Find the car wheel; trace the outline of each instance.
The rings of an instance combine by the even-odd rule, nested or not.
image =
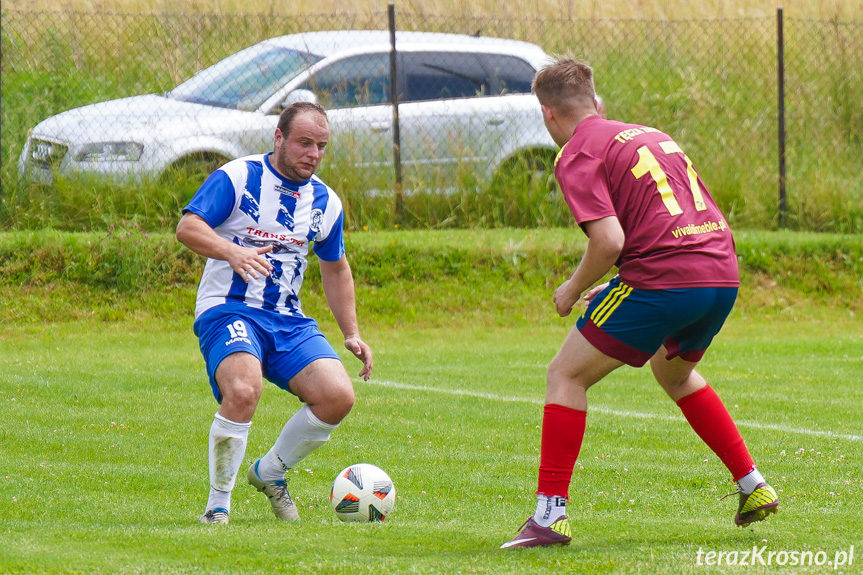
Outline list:
[[[565,206],[553,174],[554,156],[553,150],[537,150],[524,153],[510,159],[495,174],[488,193],[484,195],[484,213],[490,214],[495,225],[517,227],[556,226],[567,220],[562,216],[566,214]]]
[[[494,188],[506,187],[515,191],[520,191],[532,196],[538,193],[556,193],[557,185],[553,174],[555,153],[550,150],[536,150],[520,154],[506,161],[499,169],[495,175],[492,184]]]

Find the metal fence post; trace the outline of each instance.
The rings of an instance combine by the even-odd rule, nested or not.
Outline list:
[[[787,227],[786,175],[786,145],[785,122],[785,96],[784,73],[784,40],[783,11],[782,7],[777,7],[777,60],[778,82],[778,135],[779,167],[779,228]]]
[[[402,181],[400,142],[398,75],[396,43],[395,8],[391,1],[388,6],[389,27],[391,47],[390,58],[390,84],[393,115],[393,154],[395,177],[394,220],[397,225],[402,224],[404,205],[404,193]]]

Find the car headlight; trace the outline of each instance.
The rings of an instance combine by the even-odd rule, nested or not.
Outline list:
[[[135,161],[139,160],[143,152],[143,144],[132,142],[99,142],[84,145],[77,155],[78,162],[102,162],[125,161]]]

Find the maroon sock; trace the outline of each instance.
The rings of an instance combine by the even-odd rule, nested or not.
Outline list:
[[[568,491],[574,466],[580,451],[586,427],[586,412],[554,404],[545,405],[542,427],[541,456],[537,494],[549,496],[564,496],[568,498]]]
[[[711,448],[730,471],[735,482],[750,472],[755,467],[752,458],[735,424],[720,398],[708,384],[703,388],[681,399],[677,403],[685,417],[699,437]]]

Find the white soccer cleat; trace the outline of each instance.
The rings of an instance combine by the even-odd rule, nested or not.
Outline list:
[[[287,484],[285,480],[275,481],[271,482],[262,480],[257,473],[257,467],[260,460],[258,460],[250,466],[247,475],[248,482],[259,491],[265,494],[268,498],[275,516],[280,520],[295,521],[299,520],[299,516],[295,505],[287,488]]]
[[[223,508],[214,508],[206,511],[199,519],[200,523],[209,524],[229,524],[229,512]]]

